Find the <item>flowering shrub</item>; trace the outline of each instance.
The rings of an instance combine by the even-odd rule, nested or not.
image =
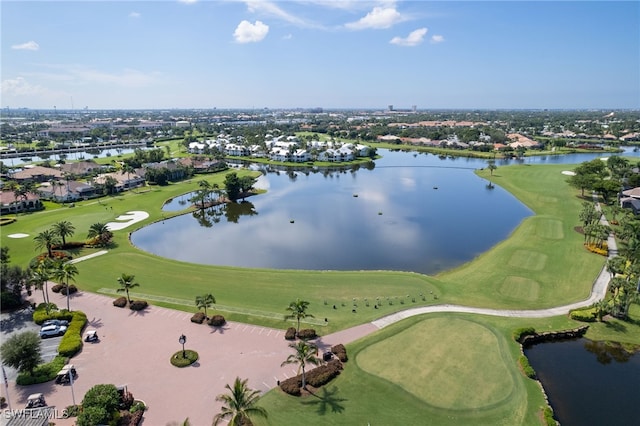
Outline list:
[[[600,247],[590,243],[591,244],[585,244],[585,247],[591,252],[604,256],[608,256],[608,248],[606,243],[605,243]]]

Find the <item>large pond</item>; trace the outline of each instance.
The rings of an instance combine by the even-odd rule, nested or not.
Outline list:
[[[534,345],[525,352],[543,385],[546,391],[557,418],[562,426],[608,425],[637,425],[639,421],[638,412],[640,405],[640,354],[631,355],[621,349],[585,339],[576,339],[562,342],[551,342]]]
[[[467,262],[508,236],[522,220],[533,213],[513,196],[499,187],[489,187],[487,182],[474,174],[475,169],[486,167],[486,160],[466,158],[445,158],[432,155],[380,150],[382,155],[373,168],[360,167],[330,171],[264,171],[256,186],[268,190],[263,194],[251,197],[242,202],[201,210],[146,227],[132,234],[132,243],[141,249],[164,257],[197,263],[242,267],[325,270],[399,270],[433,274]],[[596,155],[529,157],[527,163],[580,163]],[[190,195],[173,199],[164,209],[173,211],[188,208]],[[500,166],[516,161],[499,161]]]

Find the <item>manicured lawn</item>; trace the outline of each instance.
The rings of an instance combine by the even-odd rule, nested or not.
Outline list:
[[[565,318],[553,318],[538,320],[525,320],[454,314],[435,314],[411,318],[388,327],[347,346],[349,359],[342,374],[314,396],[294,397],[285,394],[278,388],[267,393],[259,403],[270,412],[267,420],[256,419],[255,425],[297,425],[302,417],[306,425],[418,425],[422,424],[445,425],[539,425],[539,412],[545,404],[537,383],[521,374],[517,362],[520,352],[519,345],[510,337],[515,328],[530,325],[541,331],[575,327],[576,323]]]

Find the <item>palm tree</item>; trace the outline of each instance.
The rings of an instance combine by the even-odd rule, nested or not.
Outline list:
[[[101,223],[96,223],[91,225],[89,229],[88,238],[98,238],[100,245],[107,245],[113,236],[112,232],[109,229],[107,224]]]
[[[494,160],[490,160],[486,163],[488,163],[488,167],[491,176],[493,175],[493,171],[497,169],[497,167]]]
[[[299,334],[300,328],[300,320],[309,317],[314,319],[314,316],[306,312],[310,302],[299,299],[296,299],[296,301],[291,302],[287,308],[290,313],[285,315],[284,319],[286,320],[295,318],[297,321],[297,334]]]
[[[67,299],[67,310],[70,311],[70,301],[69,280],[75,281],[75,276],[79,273],[77,268],[73,263],[66,262],[59,260],[54,263],[53,268],[53,277],[58,281],[64,282],[66,287]]]
[[[220,412],[214,418],[213,425],[215,426],[224,420],[229,419],[228,424],[232,426],[238,426],[250,424],[250,417],[256,415],[266,418],[267,414],[265,409],[256,405],[259,398],[259,391],[251,389],[247,386],[248,379],[242,380],[237,376],[232,387],[228,384],[224,387],[231,392],[227,394],[221,394],[216,397],[216,400],[224,403]]]
[[[126,293],[128,302],[131,303],[131,300],[129,294],[129,290],[133,288],[140,286],[135,280],[135,276],[130,274],[122,273],[120,277],[117,278],[118,283],[121,285],[121,288],[117,289],[117,292],[125,291]]]
[[[204,308],[205,313],[205,317],[207,317],[207,308],[211,307],[212,305],[216,303],[216,301],[215,297],[211,294],[206,294],[201,296],[197,296],[196,295],[195,302],[197,309],[201,309]]]
[[[296,343],[289,344],[289,346],[296,351],[292,354],[290,354],[286,360],[280,365],[283,366],[289,364],[298,364],[302,372],[302,388],[306,390],[306,376],[305,367],[307,364],[318,365],[322,362],[316,355],[318,348],[314,345],[301,340]]]
[[[66,237],[73,235],[75,231],[75,227],[71,223],[67,221],[61,221],[53,224],[53,231],[62,239],[62,243],[63,247],[66,246]]]
[[[39,262],[37,266],[34,268],[29,269],[28,282],[33,285],[37,290],[41,290],[43,294],[43,300],[46,305],[46,312],[48,316],[50,308],[49,303],[48,288],[47,283],[50,277],[50,263],[46,260]]]
[[[51,258],[53,257],[52,248],[54,245],[59,244],[60,240],[58,239],[58,235],[52,230],[44,230],[34,237],[34,241],[36,242],[36,248],[41,249],[46,247],[48,253],[48,257]]]

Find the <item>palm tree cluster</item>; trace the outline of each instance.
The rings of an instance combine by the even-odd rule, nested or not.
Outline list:
[[[267,413],[265,409],[257,405],[260,392],[252,389],[247,386],[248,379],[242,380],[237,376],[232,387],[228,384],[224,387],[230,392],[225,394],[221,394],[216,397],[216,400],[223,403],[222,411],[214,417],[213,426],[217,425],[228,419],[228,424],[232,426],[252,425],[250,418],[253,416],[267,417]]]
[[[49,314],[50,306],[50,301],[48,291],[48,283],[51,279],[64,285],[66,289],[67,303],[67,310],[70,310],[70,300],[69,281],[75,281],[75,277],[79,274],[76,265],[60,259],[44,258],[28,269],[27,274],[27,282],[35,288],[42,291],[43,296],[43,300],[46,305],[46,310]]]

